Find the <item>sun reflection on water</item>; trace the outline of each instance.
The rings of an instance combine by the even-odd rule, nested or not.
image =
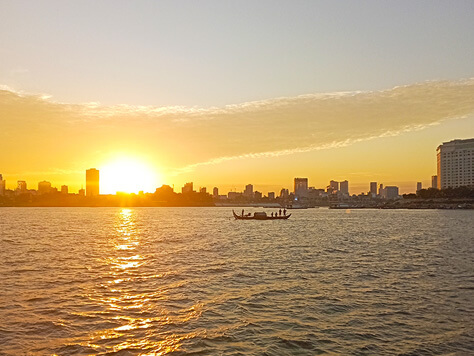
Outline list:
[[[106,348],[107,352],[118,352],[122,350],[141,350],[141,355],[164,355],[177,350],[181,347],[183,339],[190,338],[191,334],[178,336],[165,331],[166,325],[181,325],[192,319],[199,318],[201,314],[202,305],[198,304],[186,309],[178,311],[168,311],[164,306],[168,298],[168,289],[174,285],[160,286],[155,282],[165,277],[169,272],[158,274],[152,270],[148,270],[151,257],[148,251],[146,237],[142,233],[137,223],[137,212],[132,209],[121,209],[117,214],[114,229],[115,233],[110,240],[108,251],[104,251],[104,257],[100,260],[102,265],[107,268],[105,283],[101,282],[95,292],[87,295],[92,304],[101,308],[101,312],[89,311],[81,314],[88,317],[102,317],[113,324],[110,328],[94,331],[89,334],[86,342],[80,344],[97,350]],[[152,288],[140,289],[144,283]]]

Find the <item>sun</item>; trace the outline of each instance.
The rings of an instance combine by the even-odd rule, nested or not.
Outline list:
[[[100,168],[100,194],[114,194],[118,192],[133,193],[138,193],[139,191],[150,192],[154,192],[156,188],[161,185],[159,174],[138,160],[126,158],[122,158],[107,164]]]

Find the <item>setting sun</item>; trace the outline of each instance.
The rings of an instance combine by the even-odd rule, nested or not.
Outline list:
[[[160,178],[158,174],[141,162],[133,159],[119,159],[100,168],[100,190],[101,194],[115,194],[116,192],[137,193],[140,191],[149,192],[154,192],[156,188],[160,186]]]

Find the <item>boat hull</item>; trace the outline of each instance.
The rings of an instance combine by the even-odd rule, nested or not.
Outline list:
[[[291,215],[291,214],[280,216],[276,215],[278,216],[245,216],[237,215],[233,210],[233,215],[236,220],[284,220],[288,219]]]

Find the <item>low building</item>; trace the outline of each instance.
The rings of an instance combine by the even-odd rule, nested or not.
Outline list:
[[[399,188],[396,186],[386,186],[385,188],[381,188],[381,191],[380,196],[384,199],[395,199],[399,198]]]

